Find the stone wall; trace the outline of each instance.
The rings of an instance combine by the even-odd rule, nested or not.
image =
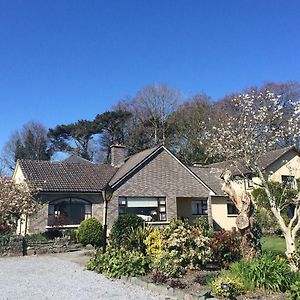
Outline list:
[[[43,242],[41,241],[36,242],[32,242],[28,240],[22,236],[12,236],[6,241],[0,241],[0,256],[19,256],[40,254],[53,253],[58,253],[74,251],[82,248],[82,244],[76,244],[66,238],[56,238],[56,239]]]
[[[23,256],[25,253],[25,242],[23,237],[21,236],[17,236],[15,237],[10,237],[10,239],[6,242],[2,241],[1,243],[0,241],[0,256]]]
[[[42,254],[51,253],[60,253],[73,251],[77,250],[83,246],[80,244],[75,244],[69,241],[68,239],[64,238],[56,238],[56,239],[43,242],[27,242],[26,245],[27,246],[26,253],[28,255]]]

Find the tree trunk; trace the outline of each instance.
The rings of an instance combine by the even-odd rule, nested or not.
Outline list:
[[[224,173],[224,183],[222,189],[231,199],[239,212],[236,221],[237,228],[241,235],[241,249],[243,258],[247,260],[251,260],[255,258],[261,251],[260,238],[260,233],[257,229],[253,220],[254,206],[249,193],[245,192],[242,188],[238,183],[234,181],[229,170]]]
[[[239,232],[241,235],[241,245],[242,257],[246,260],[252,260],[256,258],[257,256],[261,251],[260,243],[259,241],[260,237],[257,234],[255,230],[255,226],[253,220],[253,210],[254,212],[253,208],[251,212],[252,213],[247,216],[249,224],[246,228],[242,229],[240,229],[238,223],[237,225]],[[239,217],[238,215],[237,219],[237,221]]]
[[[286,243],[286,251],[285,253],[287,257],[290,257],[296,249],[295,245],[295,241],[292,236],[290,232],[286,232],[288,233],[284,233],[284,235]]]

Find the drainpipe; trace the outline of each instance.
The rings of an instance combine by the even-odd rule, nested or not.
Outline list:
[[[102,197],[104,202],[104,206],[103,231],[103,240],[102,247],[103,255],[106,251],[107,241],[107,221],[108,207],[108,203],[111,199],[113,194],[113,192],[110,186],[107,185],[102,191]]]
[[[213,231],[213,223],[212,208],[212,201],[211,194],[210,192],[207,200],[207,210],[208,218],[209,230]]]

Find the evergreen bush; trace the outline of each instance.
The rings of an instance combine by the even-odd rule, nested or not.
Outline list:
[[[78,229],[77,234],[77,239],[84,247],[88,244],[90,244],[94,246],[99,246],[102,244],[103,238],[103,229],[102,225],[99,220],[94,217],[91,217],[81,222]]]

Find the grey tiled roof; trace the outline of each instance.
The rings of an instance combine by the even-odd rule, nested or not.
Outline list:
[[[221,179],[221,175],[223,171],[222,169],[212,168],[207,167],[203,166],[195,166],[189,168],[204,182],[217,194],[215,195],[224,195],[224,193],[221,188],[223,183],[223,180]]]
[[[87,164],[79,163],[49,162],[50,161],[24,160],[18,160],[19,164],[23,173],[27,180],[33,184],[37,188],[45,192],[100,192],[110,179],[116,173],[117,169],[109,165],[102,165],[86,163]]]
[[[109,184],[112,185],[114,184],[123,177],[135,167],[143,161],[155,151],[162,146],[155,146],[157,147],[150,148],[133,155],[127,158],[124,164],[124,165],[121,166],[118,171],[113,177],[110,181]]]
[[[202,166],[194,166],[189,168],[201,179],[218,195],[224,195],[224,193],[221,188],[222,188],[223,181],[221,178],[222,174],[226,169],[230,169],[233,175],[247,174],[251,173],[242,163],[241,161],[237,160],[229,160]],[[259,159],[258,163],[262,171],[268,167],[277,160],[289,151],[292,150],[299,151],[294,147],[287,147],[267,152]]]
[[[73,163],[88,164],[92,164],[94,163],[88,160],[73,154],[72,154],[61,162],[66,163]]]
[[[291,150],[293,150],[297,152],[300,152],[293,146],[289,146],[291,147],[287,147],[270,151],[261,156],[258,161],[258,166],[259,166],[261,170],[265,170],[267,168],[285,154]],[[230,169],[234,175],[238,175],[242,173],[244,174],[251,173],[251,171],[245,167],[245,165],[239,160],[229,160],[221,162],[220,162],[207,165],[205,167],[211,168],[215,168],[224,170],[226,169]]]

